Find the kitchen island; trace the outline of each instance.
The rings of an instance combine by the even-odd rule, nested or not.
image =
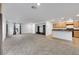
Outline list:
[[[52,32],[53,37],[60,39],[72,41],[72,39],[73,29],[53,29]]]
[[[69,40],[72,41],[73,37],[78,38],[79,38],[79,29],[71,28],[73,29],[54,29],[52,30],[53,34],[52,32],[53,37],[65,40]]]
[[[79,47],[79,20],[74,21],[72,20],[67,20],[69,21],[65,21],[59,22],[61,21],[57,22],[54,22],[52,28],[52,34],[53,38],[55,38],[65,40],[71,41],[73,46],[75,47]]]

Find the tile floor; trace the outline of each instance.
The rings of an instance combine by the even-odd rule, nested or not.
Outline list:
[[[79,53],[79,48],[76,48],[72,47],[71,42],[62,40],[60,40],[52,38],[48,38],[43,35],[33,34],[23,34],[21,35],[17,35],[10,37],[6,38],[6,39],[3,43],[3,55],[78,55]]]

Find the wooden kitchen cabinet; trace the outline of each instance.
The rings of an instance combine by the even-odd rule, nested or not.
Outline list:
[[[74,37],[72,42],[73,44],[72,43],[73,47],[78,48],[79,48],[79,38],[76,38]]]
[[[53,28],[65,28],[66,26],[66,22],[57,22],[59,23],[54,23],[53,26]]]
[[[74,31],[74,37],[79,38],[79,31]]]
[[[74,21],[74,27],[77,28],[79,27],[79,21]]]
[[[66,25],[73,25],[73,22],[66,22]]]

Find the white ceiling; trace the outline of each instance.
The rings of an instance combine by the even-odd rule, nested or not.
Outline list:
[[[8,4],[3,4],[3,9],[2,9],[4,14],[6,18],[9,22],[17,22],[15,23],[20,22],[21,23],[36,22],[42,22],[48,20],[54,20],[56,17],[56,19],[59,18],[58,20],[60,20],[61,17],[69,18],[72,17],[70,18],[74,17],[72,18],[78,19],[78,17],[76,18],[76,14],[79,14],[79,4],[75,3],[69,3],[71,4],[64,3],[66,4],[62,3],[64,4],[58,3],[60,4],[56,3],[58,4],[54,3],[41,3],[40,7],[39,5],[38,8],[34,9],[30,8],[34,5],[35,5],[37,4],[27,3],[8,3],[10,4],[6,3]]]

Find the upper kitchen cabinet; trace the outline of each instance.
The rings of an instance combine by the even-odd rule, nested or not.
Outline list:
[[[73,25],[73,22],[67,21],[66,20],[66,25]]]
[[[74,26],[75,28],[79,28],[79,21],[74,21]]]
[[[53,24],[53,28],[65,28],[66,26],[66,22],[58,22]]]

